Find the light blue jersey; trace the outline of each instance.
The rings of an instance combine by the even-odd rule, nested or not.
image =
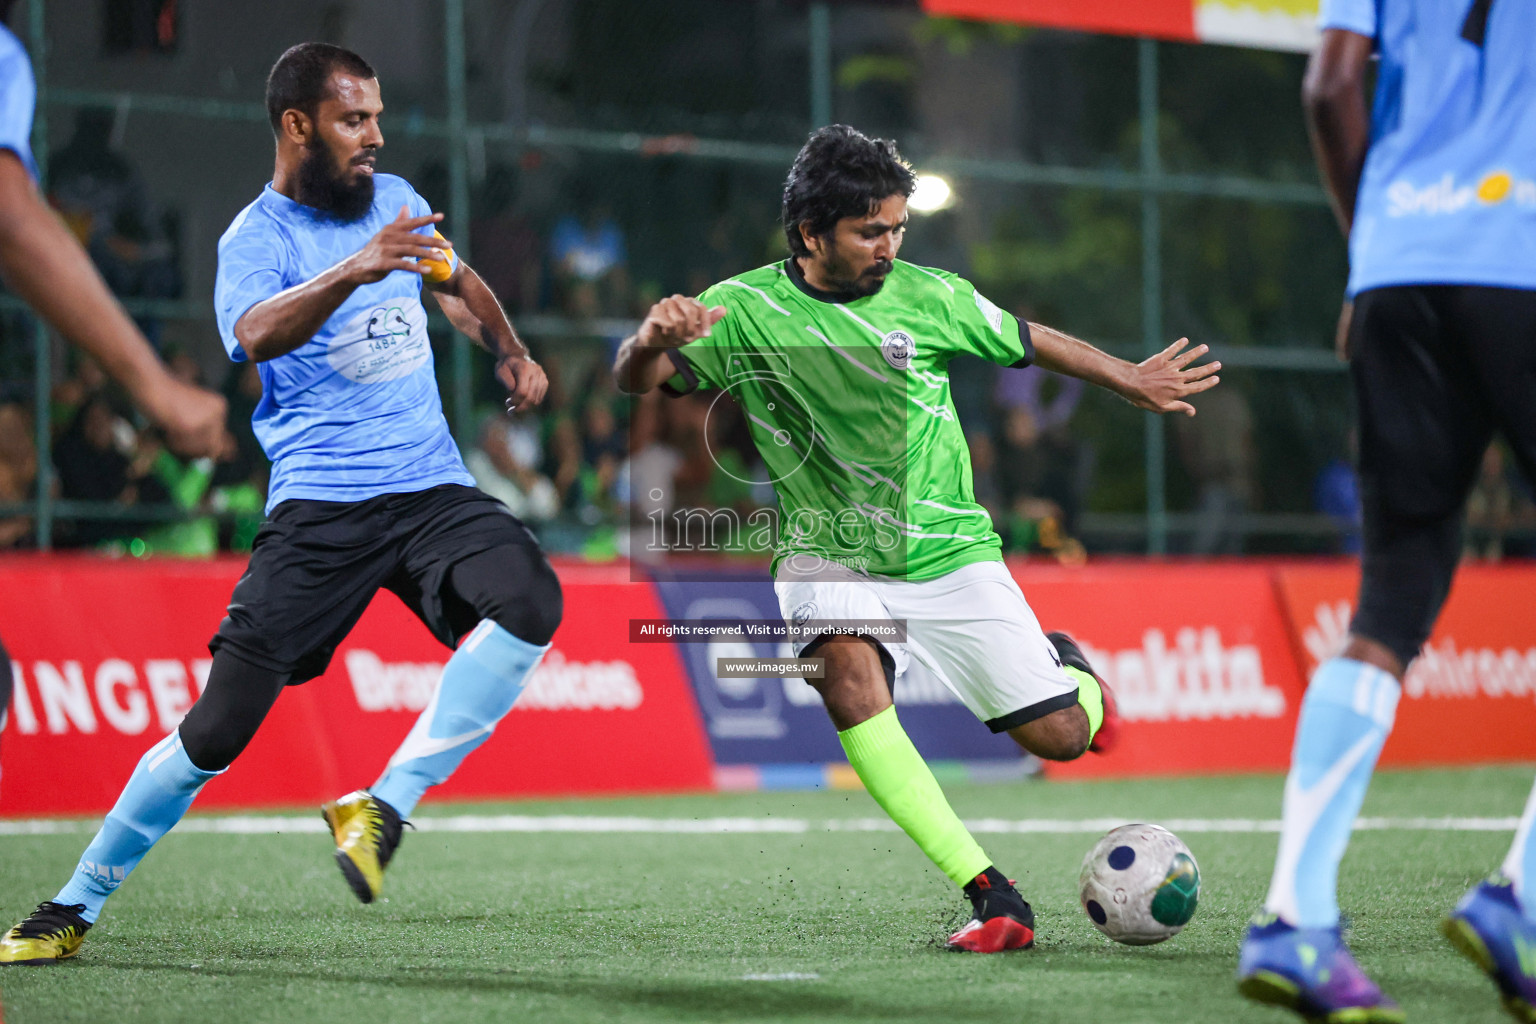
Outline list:
[[[32,68],[27,54],[16,37],[4,25],[0,23],[0,149],[13,151],[33,178],[37,179],[37,170],[30,143],[35,108],[36,90]]]
[[[379,282],[358,287],[308,342],[291,352],[259,364],[264,393],[252,419],[255,433],[273,464],[267,510],[290,498],[353,502],[384,494],[412,492],[451,483],[473,486],[442,413],[418,274],[397,270]],[[219,243],[215,303],[219,333],[233,361],[247,359],[233,332],[236,324],[253,305],[312,278],[360,250],[406,206],[412,216],[428,215],[430,207],[402,178],[375,174],[375,200],[367,216],[345,223],[277,193],[271,185],[234,219]]]
[[[1536,288],[1536,0],[1323,0],[1320,26],[1347,30],[1373,39],[1380,63],[1372,117],[1372,140],[1361,183],[1350,242],[1350,294],[1381,286],[1442,283]]]

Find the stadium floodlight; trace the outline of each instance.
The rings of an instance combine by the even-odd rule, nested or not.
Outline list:
[[[941,176],[930,174],[920,174],[917,178],[915,190],[908,200],[909,210],[920,213],[931,213],[950,207],[954,201],[954,192],[949,182]]]

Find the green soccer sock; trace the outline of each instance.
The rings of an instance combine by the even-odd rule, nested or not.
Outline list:
[[[900,724],[893,706],[838,735],[850,763],[872,797],[940,869],[962,887],[992,863],[948,804],[938,784]]]
[[[1092,674],[1067,665],[1064,670],[1067,674],[1078,686],[1078,702],[1087,714],[1090,728],[1090,744],[1097,734],[1103,722],[1104,716],[1104,702],[1102,689],[1099,682]]]

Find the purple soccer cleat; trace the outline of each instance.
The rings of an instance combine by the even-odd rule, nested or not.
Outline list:
[[[1403,1024],[1405,1012],[1373,983],[1354,960],[1343,941],[1339,929],[1298,929],[1269,914],[1252,921],[1242,944],[1238,978],[1239,993],[1252,1000],[1293,1010],[1305,1019],[1326,1024]]]
[[[1536,926],[1525,918],[1509,879],[1495,875],[1469,891],[1442,925],[1442,932],[1456,949],[1486,973],[1498,987],[1503,1005],[1509,1014],[1525,1024],[1536,1024]]]

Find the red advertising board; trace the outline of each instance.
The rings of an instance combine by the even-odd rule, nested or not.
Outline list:
[[[1015,564],[1012,571],[1044,629],[1070,632],[1117,695],[1124,726],[1118,747],[1107,756],[1088,755],[1069,764],[1048,764],[1047,773],[1057,777],[1190,773],[1286,768],[1302,685],[1284,618],[1275,599],[1271,569],[1262,564],[1106,563],[1077,568]]]
[[[1306,675],[1342,643],[1358,578],[1354,563],[1154,563],[1126,560],[1072,568],[1018,562],[1011,567],[1044,628],[1070,631],[1118,695],[1125,727],[1115,752],[1048,768],[1053,777],[1072,777],[1284,769]],[[210,663],[206,651],[242,562],[112,562],[91,557],[19,557],[0,560],[0,628],[14,660],[15,700],[0,746],[0,815],[96,813],[108,808],[140,754],[178,723],[201,689]],[[698,707],[676,646],[629,643],[628,622],[667,615],[654,586],[630,582],[627,568],[561,565],[567,618],[529,689],[496,733],[434,797],[480,798],[709,788],[712,762]],[[287,691],[246,754],[199,799],[202,807],[292,806],[313,803],[371,783],[429,698],[448,654],[392,595],[377,598],[322,678]],[[1383,756],[1387,764],[1470,763],[1536,759],[1536,621],[1530,614],[1536,568],[1471,566],[1461,571],[1437,630],[1407,678],[1396,729]]]
[[[1129,4],[1121,0],[923,0],[923,7],[930,14],[968,19],[1001,21],[1086,31],[1187,40],[1196,40],[1195,0],[1143,0]]]
[[[1461,568],[1433,634],[1405,678],[1394,730],[1382,753],[1382,764],[1461,764],[1536,759],[1536,567],[1469,565]],[[1290,622],[1297,660],[1306,674],[1343,647],[1360,578],[1357,564],[1276,568],[1277,591]]]
[[[0,630],[13,658],[14,705],[1,742],[0,815],[105,812],[143,752],[178,723],[207,679],[207,640],[216,629],[243,562],[111,562],[89,557],[17,558],[0,561]],[[627,644],[627,619],[662,615],[653,587],[630,582],[625,569],[560,566],[567,612],[552,648],[515,708],[492,737],[434,797],[465,798],[698,789],[711,786],[711,762],[694,700],[673,647]],[[320,801],[372,783],[427,701],[448,654],[392,595],[382,592],[337,654],[325,676],[285,693],[244,756],[200,796],[199,807],[289,806]]]
[[[1135,0],[922,0],[923,9],[930,15],[1005,22],[1080,31],[1159,38],[1176,41],[1213,43],[1307,52],[1316,45],[1319,0]]]

